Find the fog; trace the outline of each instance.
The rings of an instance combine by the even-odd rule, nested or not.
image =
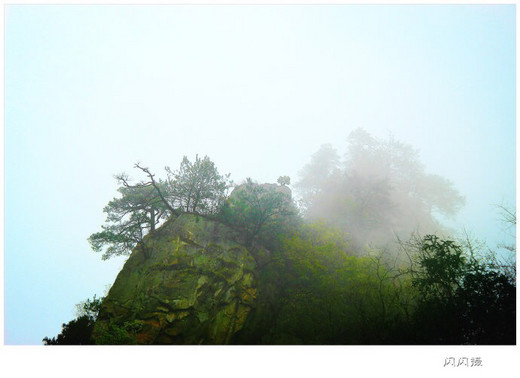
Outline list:
[[[125,171],[136,180],[141,177],[132,167],[137,161],[160,173],[165,166],[177,167],[183,156],[208,155],[222,173],[229,173],[237,184],[250,177],[259,182],[274,183],[279,176],[290,175],[293,191],[308,219],[324,219],[348,233],[353,246],[360,251],[368,245],[389,248],[396,235],[404,238],[413,231],[445,233],[458,236],[464,229],[493,248],[497,243],[514,241],[514,233],[503,227],[495,203],[515,209],[515,8],[511,6],[376,6],[271,6],[243,7],[227,6],[81,7],[9,5],[6,10],[5,87],[5,344],[40,344],[43,336],[54,336],[73,315],[76,303],[104,292],[113,281],[126,259],[103,260],[92,251],[86,239],[104,223],[103,207],[118,194],[113,175]]]
[[[453,186],[452,182],[440,176],[428,174],[419,159],[419,151],[408,145],[401,143],[390,136],[383,140],[375,138],[364,130],[358,129],[350,133],[341,159],[339,153],[329,144],[325,144],[312,156],[311,160],[300,172],[300,179],[295,185],[301,196],[301,202],[304,214],[309,219],[321,219],[349,234],[353,249],[361,254],[370,248],[383,249],[395,253],[399,246],[399,240],[406,240],[415,235],[437,234],[450,237],[448,230],[436,219],[435,214],[447,217],[454,217],[465,203],[465,199]]]

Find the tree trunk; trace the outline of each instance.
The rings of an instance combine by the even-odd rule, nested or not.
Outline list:
[[[150,232],[153,232],[155,229],[155,210],[153,207],[150,211]]]

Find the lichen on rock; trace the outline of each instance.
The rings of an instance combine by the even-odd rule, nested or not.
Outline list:
[[[151,235],[145,238],[148,259],[140,248],[135,249],[123,267],[102,305],[93,333],[94,340],[100,344],[227,344],[235,333],[241,329],[256,299],[255,260],[244,246],[236,242],[237,238],[233,230],[220,223],[195,214],[184,214],[168,221]]]

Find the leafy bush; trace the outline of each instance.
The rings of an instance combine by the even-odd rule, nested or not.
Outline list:
[[[62,332],[51,339],[46,337],[42,340],[45,345],[89,345],[94,343],[91,337],[95,322],[101,306],[104,297],[98,298],[97,299],[95,294],[92,299],[85,300],[76,305],[77,313],[77,318],[67,323],[62,325]]]
[[[516,285],[503,273],[496,270],[490,260],[477,259],[474,254],[465,252],[462,247],[451,241],[428,235],[423,240],[417,257],[420,270],[414,272],[413,282],[419,298],[414,316],[415,339],[409,341],[413,343],[434,344],[514,344],[516,331]]]
[[[99,332],[96,337],[96,343],[103,345],[132,345],[137,344],[136,335],[142,328],[142,325],[139,321],[135,320],[133,321],[126,322],[121,325],[118,325],[112,322],[109,323],[107,327]]]

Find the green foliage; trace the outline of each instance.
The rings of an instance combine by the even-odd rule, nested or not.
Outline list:
[[[103,210],[107,215],[106,223],[102,227],[102,231],[92,234],[88,240],[92,248],[95,252],[99,252],[103,251],[102,259],[105,260],[113,256],[126,255],[130,253],[138,244],[142,244],[144,236],[155,229],[159,222],[167,216],[166,209],[155,188],[149,185],[130,186],[126,185],[118,189],[121,197],[112,199]]]
[[[466,259],[463,253],[462,248],[453,241],[447,240],[443,240],[434,235],[426,235],[422,241],[420,252],[417,257],[419,266],[421,270],[415,276],[413,282],[419,290],[423,298],[439,297],[452,298],[456,290],[461,286],[467,267]]]
[[[289,192],[282,190],[280,186],[267,184],[261,185],[254,183],[249,177],[244,184],[237,186],[226,203],[225,203],[220,212],[219,219],[230,226],[239,231],[244,235],[246,245],[250,245],[254,241],[258,241],[265,245],[271,246],[276,240],[290,228],[295,221],[297,215],[297,211],[293,203]]]
[[[76,305],[78,312],[78,317],[67,323],[62,325],[62,332],[51,339],[46,337],[42,340],[45,345],[89,345],[94,344],[92,337],[91,337],[95,322],[101,306],[104,297],[98,298],[94,295],[92,299],[88,299]]]
[[[386,259],[384,251],[373,250],[369,256],[354,256],[349,254],[350,246],[343,233],[328,227],[325,223],[303,224],[295,233],[286,237],[277,259],[260,273],[258,306],[244,332],[238,335],[237,343],[288,344],[515,344],[516,288],[506,275],[495,269],[488,259],[478,259],[455,242],[430,235],[414,243],[415,252],[411,256],[416,263],[410,269],[397,265]]]
[[[417,257],[420,270],[413,272],[413,282],[418,291],[418,299],[413,321],[415,333],[412,343],[439,344],[515,344],[516,286],[506,275],[495,269],[488,259],[477,259],[472,248],[468,252],[453,241],[443,240],[435,236],[429,235],[422,240]]]
[[[142,322],[135,320],[133,321],[125,322],[121,325],[118,325],[111,321],[106,328],[100,331],[96,337],[96,344],[103,345],[133,345],[137,344],[136,334],[140,331],[142,327]]]
[[[148,175],[150,182],[130,186],[123,175],[119,176],[121,197],[114,199],[104,208],[108,220],[100,232],[90,236],[89,240],[95,252],[104,250],[103,258],[128,253],[139,244],[147,254],[144,236],[169,216],[189,212],[212,216],[236,230],[255,261],[256,302],[243,328],[233,339],[234,343],[289,344],[514,344],[516,325],[516,270],[514,262],[505,264],[492,255],[478,255],[478,247],[469,242],[462,244],[431,235],[407,243],[410,266],[381,246],[396,236],[411,231],[418,222],[428,226],[437,225],[433,213],[454,215],[465,201],[446,179],[425,173],[414,148],[391,139],[380,142],[361,129],[351,134],[347,154],[342,164],[336,152],[330,145],[324,146],[304,169],[299,183],[308,222],[303,222],[291,197],[290,178],[282,175],[276,184],[258,184],[248,179],[225,198],[230,183],[227,176],[222,176],[207,156],[192,163],[185,157],[176,173],[167,168],[167,181],[156,180],[147,168],[136,166]],[[95,297],[78,305],[78,318],[64,325],[62,333],[56,338],[43,340],[46,344],[91,343],[90,334],[102,300]],[[143,323],[134,321],[117,324],[110,320],[95,341],[101,344],[134,344]],[[504,219],[511,224],[516,224],[515,212],[505,211]],[[157,252],[160,242],[149,248]],[[513,252],[517,249],[512,245],[504,248]],[[198,259],[214,261],[200,255]]]
[[[308,335],[302,339],[307,340],[313,334],[316,339],[311,343],[350,344],[375,343],[387,343],[392,332],[405,318],[405,313],[401,307],[399,301],[401,282],[395,279],[388,267],[379,260],[368,257],[360,257],[349,255],[349,247],[344,235],[339,231],[335,231],[320,224],[312,224],[304,227],[300,233],[287,240],[286,248],[292,273],[291,295],[285,301],[298,311],[288,317],[287,324],[299,324],[300,333],[303,329]],[[306,299],[294,301],[295,298]]]
[[[58,336],[51,339],[46,337],[42,340],[45,345],[92,345],[93,343],[91,336],[95,320],[87,315],[84,315],[80,317],[62,325],[62,332]]]
[[[95,252],[103,252],[102,258],[105,260],[113,256],[128,255],[136,246],[140,246],[143,253],[147,258],[150,252],[144,240],[146,235],[154,231],[159,224],[170,216],[179,214],[179,207],[182,211],[206,214],[214,214],[218,212],[225,198],[225,193],[229,185],[229,175],[224,176],[220,175],[213,162],[206,156],[202,159],[197,156],[193,164],[185,155],[178,171],[173,172],[167,167],[168,177],[166,181],[156,180],[150,170],[138,164],[134,165],[148,176],[149,182],[141,182],[135,185],[130,185],[127,176],[123,174],[115,176],[122,185],[118,190],[122,196],[111,200],[103,210],[107,215],[106,223],[102,227],[102,231],[93,234],[87,239]]]
[[[101,308],[101,304],[102,304],[105,297],[96,298],[96,294],[92,299],[88,298],[87,300],[83,301],[76,305],[76,313],[77,317],[85,316],[85,315],[95,320],[96,320],[98,314]]]
[[[202,159],[197,155],[193,163],[184,155],[178,171],[174,172],[168,167],[166,169],[168,173],[168,198],[175,207],[181,207],[184,211],[203,214],[215,214],[220,208],[225,198],[225,193],[229,186],[229,174],[224,176],[220,174],[214,163],[206,156]]]
[[[260,283],[259,308],[250,327],[254,330],[239,341],[244,343],[291,344],[339,344],[388,343],[395,327],[400,326],[406,315],[399,302],[402,286],[389,272],[386,267],[369,257],[360,257],[349,255],[349,244],[344,234],[321,223],[301,225],[297,232],[285,238],[278,259],[275,263],[269,265],[262,271],[259,279]]]

